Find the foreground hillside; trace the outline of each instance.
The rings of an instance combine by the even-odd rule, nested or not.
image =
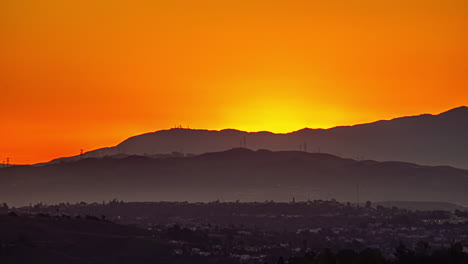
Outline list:
[[[329,154],[317,154],[294,151],[289,152],[255,151],[244,149],[233,149],[225,152],[209,153],[192,157],[168,158],[155,159],[141,156],[132,156],[120,159],[109,158],[95,159],[85,159],[74,162],[37,166],[18,166],[0,170],[0,191],[3,200],[9,204],[26,205],[30,203],[42,202],[47,203],[108,200],[114,198],[130,201],[157,201],[162,200],[185,201],[206,201],[221,200],[262,201],[266,200],[289,201],[294,196],[296,200],[319,199],[329,199],[334,198],[345,201],[438,201],[467,205],[468,171],[449,167],[428,167],[408,163],[392,162],[360,161],[340,158]]]
[[[0,207],[0,263],[45,263],[50,264],[75,263],[112,264],[117,263],[142,264],[146,263],[181,264],[258,264],[273,263],[308,264],[335,264],[378,263],[382,264],[435,263],[466,263],[468,255],[463,252],[468,236],[468,212],[458,211],[410,211],[396,208],[374,207],[370,202],[363,206],[320,200],[305,202],[276,203],[271,201],[250,203],[234,202],[188,203],[184,202],[130,203],[114,200],[106,202],[46,205],[40,204],[11,209],[9,215],[1,215],[9,210],[4,206]]]
[[[141,229],[118,225],[92,217],[84,218],[78,218],[65,216],[51,217],[47,215],[24,215],[20,216],[14,215],[0,215],[0,263],[10,264],[33,263],[61,264],[65,263],[72,264],[94,263],[98,264],[117,263],[181,263],[171,255],[171,248],[166,244],[154,238],[147,232]]]
[[[195,154],[223,151],[240,146],[252,149],[267,149],[276,151],[295,150],[306,150],[310,152],[319,152],[330,153],[338,156],[356,159],[369,159],[381,161],[401,161],[427,165],[446,165],[468,169],[468,136],[468,107],[461,107],[436,115],[424,115],[398,118],[387,121],[380,121],[368,124],[328,129],[307,129],[285,134],[276,134],[268,132],[249,133],[236,130],[211,131],[207,130],[177,129],[163,130],[129,138],[115,147],[105,148],[85,153],[82,157],[101,157],[121,154],[138,155],[146,155],[165,154],[176,152]],[[57,162],[65,160],[77,160],[81,157],[72,157],[53,161]]]

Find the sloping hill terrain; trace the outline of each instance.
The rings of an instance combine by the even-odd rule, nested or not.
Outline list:
[[[158,201],[162,200],[185,201],[239,200],[244,201],[262,201],[266,200],[289,201],[294,197],[298,200],[335,198],[344,201],[438,201],[467,205],[468,171],[449,167],[431,167],[399,162],[380,162],[368,160],[360,161],[340,158],[329,154],[310,153],[295,151],[285,151],[275,152],[264,150],[255,151],[239,148],[223,152],[209,153],[193,157],[167,158],[156,159],[140,156],[131,156],[120,159],[105,158],[99,159],[84,159],[79,161],[41,166],[18,166],[0,170],[0,192],[4,201],[10,204],[18,204],[23,205],[38,202],[50,203],[83,201],[92,202],[116,198],[128,201]]]
[[[94,263],[98,264],[117,263],[181,263],[171,255],[172,250],[168,245],[152,237],[150,233],[141,229],[114,224],[103,220],[69,217],[65,216],[59,217],[24,215],[20,216],[0,215],[0,263],[10,264],[35,263],[59,264],[68,263],[73,264]]]

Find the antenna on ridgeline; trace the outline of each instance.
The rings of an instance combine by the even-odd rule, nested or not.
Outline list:
[[[84,151],[82,150],[84,149],[80,149],[80,159],[82,159]]]
[[[6,161],[6,167],[9,167],[10,165],[10,158],[7,158]]]

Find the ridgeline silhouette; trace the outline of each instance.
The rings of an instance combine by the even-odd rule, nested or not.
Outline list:
[[[152,158],[143,156],[131,156],[118,159],[112,158],[88,158],[77,161],[39,166],[16,166],[0,170],[0,191],[3,201],[13,205],[24,205],[37,202],[52,203],[85,201],[90,202],[106,200],[110,197],[117,197],[126,201],[212,201],[218,199],[224,200],[259,201],[271,200],[280,201],[290,201],[293,196],[297,200],[336,198],[343,201],[356,201],[356,185],[359,185],[359,197],[361,201],[438,201],[468,205],[468,171],[449,167],[432,167],[400,162],[380,162],[368,160],[360,161],[345,159],[329,154],[290,151],[274,152],[266,150],[254,151],[242,148],[236,148],[228,151],[204,154],[191,157]]]
[[[75,160],[82,158],[112,156],[119,157],[131,155],[156,155],[167,154],[175,152],[180,154],[185,153],[198,155],[203,153],[224,151],[232,148],[241,147],[253,149],[267,149],[275,151],[301,150],[301,151],[330,153],[342,157],[361,160],[370,159],[380,161],[402,161],[428,165],[446,165],[468,169],[468,116],[468,107],[460,107],[437,115],[431,115],[427,114],[365,124],[327,129],[303,129],[295,132],[284,134],[276,134],[269,132],[257,132],[251,133],[230,129],[218,131],[200,130],[177,128],[149,133],[129,138],[115,147],[105,148],[85,153],[79,156],[53,160],[52,163]]]

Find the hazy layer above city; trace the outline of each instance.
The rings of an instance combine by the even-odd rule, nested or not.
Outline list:
[[[26,204],[40,202],[50,203],[83,201],[92,202],[116,198],[128,201],[208,201],[219,200],[263,201],[267,200],[288,201],[294,197],[298,200],[335,198],[342,201],[432,201],[449,202],[467,205],[468,171],[449,167],[431,167],[399,162],[379,162],[367,160],[359,161],[341,158],[328,154],[295,151],[275,152],[264,150],[254,151],[242,148],[238,148],[223,152],[209,153],[191,157],[177,157],[153,158],[141,156],[131,156],[120,158],[88,158],[77,161],[39,166],[17,166],[0,170],[0,190],[3,200],[10,204]]]

